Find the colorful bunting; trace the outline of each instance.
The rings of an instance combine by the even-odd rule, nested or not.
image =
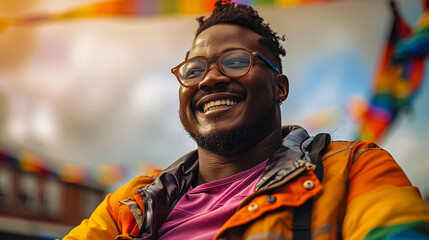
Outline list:
[[[14,26],[20,26],[29,24],[50,22],[63,20],[89,18],[125,16],[148,16],[174,13],[195,15],[209,12],[213,10],[216,0],[111,0],[109,1],[103,1],[87,5],[74,9],[60,13],[42,14],[32,15],[11,19],[0,18],[0,33],[4,31],[9,27]],[[313,3],[340,1],[342,0],[233,0],[233,2],[251,5],[256,5],[269,4],[283,7]]]
[[[97,182],[103,186],[110,186],[121,181],[123,179],[128,175],[128,170],[125,166],[109,164],[110,165],[103,165],[98,168],[99,170],[97,173],[96,178]]]
[[[377,142],[382,138],[400,112],[410,108],[421,85],[425,71],[424,60],[425,52],[419,52],[419,54],[410,54],[401,49],[397,58],[398,46],[401,46],[401,42],[410,39],[411,33],[411,29],[405,21],[400,16],[394,2],[392,0],[391,7],[394,17],[392,28],[385,48],[378,74],[375,79],[374,92],[369,105],[363,115],[361,125],[358,134],[358,139]],[[414,45],[420,41],[415,40],[409,40],[407,50],[419,48]]]
[[[23,171],[36,173],[45,176],[51,176],[56,177],[66,182],[84,184],[96,184],[100,186],[106,187],[114,185],[130,177],[136,176],[147,172],[159,168],[156,164],[144,162],[140,162],[132,164],[102,164],[93,168],[86,167],[78,164],[63,162],[54,164],[43,159],[31,153],[27,152],[18,155],[14,155],[0,149],[0,166],[9,166]]]
[[[60,167],[57,169],[57,173],[60,179],[66,182],[77,183],[91,183],[90,170],[80,165],[68,163],[62,163]]]
[[[37,156],[33,154],[28,152],[23,152],[19,157],[19,165],[22,170],[30,172],[33,172],[44,175],[49,175],[54,174],[49,170],[52,169],[52,168],[49,163],[45,161]]]

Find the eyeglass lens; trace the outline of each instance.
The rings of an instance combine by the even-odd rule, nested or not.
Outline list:
[[[251,61],[251,57],[249,53],[242,51],[235,51],[233,52],[227,53],[221,57],[220,62],[220,67],[222,72],[229,77],[239,77],[243,76],[248,72],[250,65]],[[207,61],[202,59],[196,59],[183,64],[178,70],[178,74],[181,81],[186,85],[194,85],[199,83],[202,79],[206,71],[207,65]]]

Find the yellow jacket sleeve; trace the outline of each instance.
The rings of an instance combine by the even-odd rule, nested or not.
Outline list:
[[[81,240],[85,239],[98,240],[115,239],[118,235],[138,232],[138,228],[134,221],[135,220],[131,212],[126,205],[120,203],[119,201],[136,196],[139,196],[137,190],[142,188],[153,181],[156,176],[162,171],[159,170],[149,172],[147,176],[141,176],[134,179],[113,193],[108,195],[94,211],[89,218],[82,221],[80,225],[71,230],[63,239],[66,240]],[[141,209],[143,206],[139,204]]]
[[[348,193],[346,213],[343,224],[343,239],[397,239],[398,234],[410,234],[413,232],[427,232],[429,228],[429,211],[423,201],[417,188],[413,187],[405,174],[389,153],[375,146],[369,147],[367,143],[360,142],[356,145],[355,150],[356,156],[352,157],[350,164],[349,175],[350,180]]]

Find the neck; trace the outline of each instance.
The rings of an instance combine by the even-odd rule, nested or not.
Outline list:
[[[198,185],[210,182],[228,177],[248,169],[260,163],[269,158],[280,145],[282,141],[281,128],[277,128],[263,139],[254,145],[248,147],[244,150],[235,152],[230,154],[225,154],[219,155],[198,147],[199,163],[199,170]]]

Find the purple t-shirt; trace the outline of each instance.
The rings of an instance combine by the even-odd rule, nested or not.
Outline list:
[[[226,221],[233,215],[244,198],[252,194],[266,164],[267,160],[252,168],[229,177],[212,182],[200,185],[194,188],[191,186],[185,194],[181,198],[175,206],[159,230],[157,239],[162,240],[182,239],[203,240],[212,239]]]

